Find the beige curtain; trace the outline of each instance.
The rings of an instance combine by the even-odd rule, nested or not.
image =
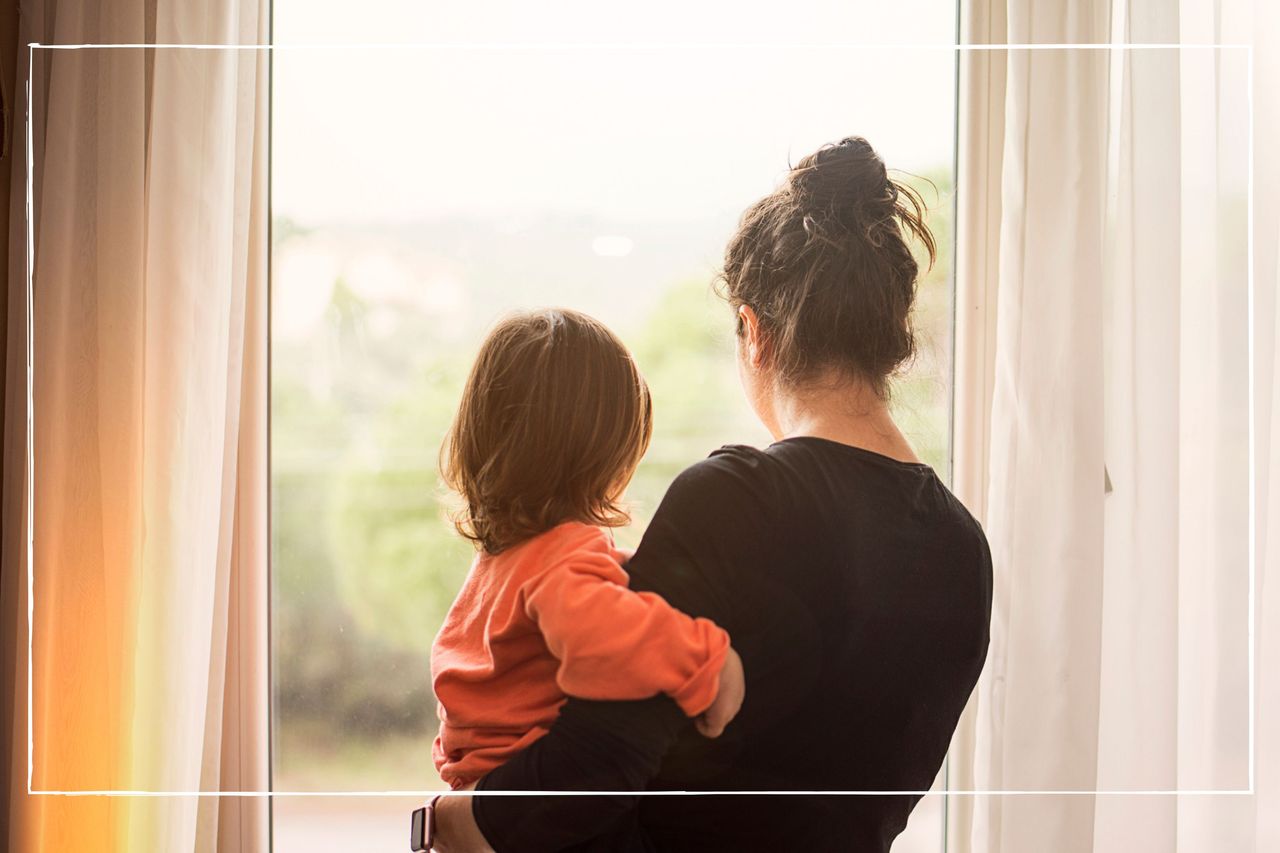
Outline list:
[[[1269,498],[1280,458],[1275,380],[1278,207],[1274,195],[1280,139],[1275,98],[1255,97],[1254,346],[1256,621],[1255,741],[1249,753],[1249,377],[1246,192],[1248,159],[1247,56],[1242,50],[1010,51],[962,57],[957,375],[957,489],[985,518],[998,574],[991,658],[954,746],[950,787],[963,790],[1198,791],[1256,789],[1252,795],[985,796],[952,800],[950,849],[981,851],[1271,850],[1280,845],[1275,657],[1280,654],[1280,551],[1270,544],[1280,522],[1280,502]],[[1275,91],[1277,16],[1266,3],[1000,0],[966,4],[965,37],[976,43],[1254,43],[1254,93]]]
[[[35,218],[33,467],[25,468],[35,499],[28,507],[24,479],[25,425],[25,296],[23,215],[19,204],[10,234],[9,345],[6,361],[3,626],[6,653],[20,656],[13,672],[13,751],[7,767],[9,849],[70,850],[91,838],[97,850],[261,850],[267,846],[266,800],[256,798],[26,795],[26,513],[34,522],[32,785],[35,790],[264,791],[268,788],[266,648],[266,234],[268,54],[257,50],[37,50],[32,78]],[[183,0],[33,1],[22,5],[22,43],[142,42],[263,43],[268,37],[268,5],[257,0],[210,4]],[[16,192],[25,186],[25,157],[14,163]]]

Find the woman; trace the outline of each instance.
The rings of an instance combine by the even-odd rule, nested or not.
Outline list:
[[[550,733],[480,781],[479,790],[589,790],[615,792],[610,797],[448,797],[437,806],[437,850],[721,850],[887,851],[920,796],[912,793],[866,796],[627,796],[630,791],[922,791],[930,788],[986,656],[991,596],[990,554],[978,525],[916,454],[888,414],[889,381],[915,351],[910,317],[919,271],[908,238],[936,251],[916,192],[888,178],[884,164],[865,140],[851,137],[801,160],[780,188],[749,208],[727,249],[722,290],[736,314],[739,374],[750,404],[776,441],[765,449],[727,446],[684,472],[672,483],[628,568],[635,588],[653,590],[690,615],[708,617],[729,631],[746,667],[746,700],[738,717],[718,740],[702,739],[667,697],[634,702],[567,701]]]

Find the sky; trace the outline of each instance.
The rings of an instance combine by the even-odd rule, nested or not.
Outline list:
[[[950,165],[953,140],[954,0],[773,4],[760,8],[723,0],[684,2],[437,3],[420,0],[369,0],[356,6],[331,0],[275,0],[274,43],[314,46],[275,53],[273,115],[273,205],[276,213],[310,225],[334,222],[414,222],[461,216],[489,217],[556,212],[635,221],[692,221],[723,217],[770,190],[789,165],[819,145],[853,133],[867,137],[892,167],[918,172]],[[436,47],[314,48],[369,43],[436,43]]]

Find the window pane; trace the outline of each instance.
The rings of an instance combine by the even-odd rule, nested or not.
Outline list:
[[[950,50],[703,46],[609,50],[587,47],[464,50],[455,48],[276,51],[274,74],[272,391],[274,788],[278,791],[422,790],[441,786],[429,757],[436,721],[428,667],[429,645],[472,557],[443,516],[447,502],[436,473],[436,454],[473,353],[487,325],[508,309],[550,304],[571,306],[601,317],[632,346],[654,392],[656,425],[652,446],[629,491],[636,522],[617,537],[632,546],[674,474],[725,442],[768,443],[739,393],[732,355],[732,318],[710,290],[724,244],[743,208],[772,187],[792,159],[852,132],[867,136],[892,166],[918,173],[944,255],[922,284],[919,312],[921,355],[895,391],[895,407],[919,452],[943,474],[949,469],[951,183],[954,55]],[[283,799],[273,806],[276,851],[382,849],[378,838],[402,848],[407,804],[378,798]],[[275,3],[276,42],[351,38],[323,23],[350,19],[348,6],[287,0]],[[871,15],[885,29],[900,21],[929,32],[912,40],[952,41],[953,6],[933,0],[913,0]],[[927,798],[896,851],[937,850],[941,838],[940,799]],[[418,4],[362,5],[362,18],[379,20],[379,38],[420,23]],[[475,38],[460,20],[447,19],[439,38]],[[772,37],[764,21],[757,32],[744,42]],[[694,20],[687,41],[705,39]]]

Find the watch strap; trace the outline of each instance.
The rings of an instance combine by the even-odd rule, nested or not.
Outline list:
[[[444,794],[437,794],[426,804],[425,827],[425,845],[428,850],[433,850],[436,838],[436,806]]]

